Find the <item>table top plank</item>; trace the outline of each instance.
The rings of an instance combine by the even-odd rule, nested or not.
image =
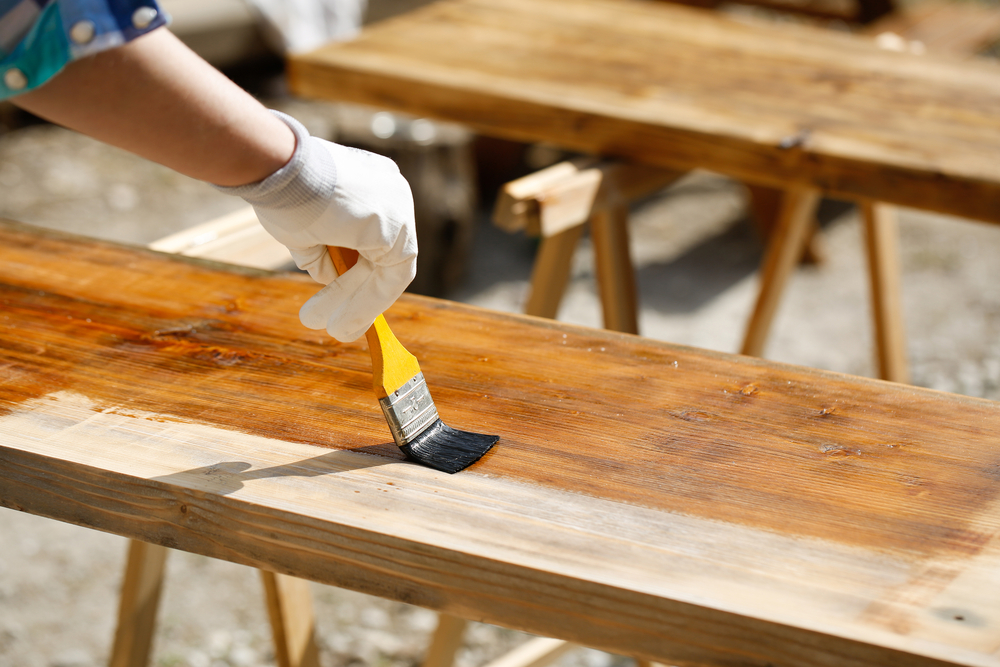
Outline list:
[[[721,664],[924,664],[1000,665],[1000,455],[996,445],[1000,411],[997,403],[665,344],[634,337],[408,296],[386,314],[398,336],[419,359],[446,423],[502,435],[496,450],[467,471],[453,477],[400,461],[373,397],[365,341],[344,345],[300,326],[294,313],[315,286],[299,277],[258,272],[11,226],[0,227],[0,505],[623,653],[678,663]]]
[[[870,40],[806,27],[739,22],[716,13],[662,3],[609,0],[445,0],[370,27],[352,42],[333,44],[289,59],[291,88],[303,95],[359,102],[468,124],[484,133],[537,141],[673,168],[703,167],[764,185],[815,185],[834,195],[878,200],[1000,222],[1000,68],[996,64],[894,53],[878,49]]]

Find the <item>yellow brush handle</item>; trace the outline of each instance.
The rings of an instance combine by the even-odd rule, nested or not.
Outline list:
[[[375,394],[379,398],[384,398],[401,387],[406,382],[418,374],[420,370],[417,359],[402,346],[392,332],[383,316],[379,315],[365,334],[368,342],[373,366],[373,382]],[[339,275],[343,274],[357,262],[358,254],[356,250],[327,246],[330,256]]]

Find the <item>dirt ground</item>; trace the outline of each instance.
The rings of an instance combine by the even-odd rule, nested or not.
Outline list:
[[[731,352],[737,350],[755,294],[762,246],[746,217],[746,193],[740,185],[713,174],[695,173],[633,210],[632,241],[641,298],[641,333],[657,339]],[[34,125],[0,134],[0,217],[141,245],[239,207],[241,203],[190,179],[52,126]],[[0,508],[0,667],[89,667],[107,664],[127,541],[120,538]],[[913,382],[924,387],[1000,400],[1000,283],[997,279],[1000,228],[906,209],[901,215],[903,290]],[[868,289],[859,220],[852,206],[827,201],[822,212],[826,262],[798,270],[780,308],[766,356],[772,359],[860,375],[873,375]],[[249,667],[274,664],[260,580],[253,569],[173,551],[157,632],[153,664],[162,667]],[[329,667],[408,667],[419,664],[436,621],[433,612],[314,584],[322,663]],[[499,310],[521,310],[536,243],[492,228],[483,210],[466,279],[449,297]],[[586,240],[577,254],[572,282],[559,318],[588,326],[599,326],[591,252]],[[458,667],[478,667],[524,639],[525,634],[473,623],[459,658]],[[629,659],[583,648],[564,657],[560,667],[608,667],[628,664]],[[294,104],[292,112],[321,123],[324,109]]]

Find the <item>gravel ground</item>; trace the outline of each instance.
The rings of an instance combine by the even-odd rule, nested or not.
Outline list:
[[[716,175],[697,173],[634,209],[632,230],[634,254],[639,270],[642,333],[654,338],[726,351],[736,351],[754,298],[762,247],[745,218],[745,193],[739,185]],[[172,172],[55,127],[35,125],[0,135],[0,216],[48,227],[140,244],[235,209],[240,203]],[[127,542],[120,538],[0,508],[0,667],[89,667],[107,663]],[[1000,284],[996,279],[1000,228],[912,211],[903,211],[901,231],[905,307],[913,381],[920,386],[1000,400]],[[773,359],[861,375],[873,374],[866,274],[858,215],[850,206],[828,202],[823,210],[826,263],[798,270],[780,309],[766,356]],[[172,552],[155,647],[154,664],[163,667],[246,667],[274,664],[259,575],[251,569],[184,553]],[[316,584],[314,590],[322,663],[329,667],[408,667],[419,663],[437,618],[429,611]],[[497,309],[519,311],[525,295],[535,242],[495,230],[483,215],[468,276],[451,298]],[[576,256],[573,280],[559,318],[590,326],[599,325],[590,247],[585,240]],[[473,623],[459,658],[458,667],[476,667],[524,640],[525,634]],[[563,658],[559,667],[607,667],[630,664],[627,658],[581,649]],[[313,124],[322,120],[323,109],[300,104],[294,110]]]

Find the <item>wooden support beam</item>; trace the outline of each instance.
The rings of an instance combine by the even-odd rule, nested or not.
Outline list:
[[[319,667],[319,653],[315,638],[315,627],[311,593],[308,584],[305,580],[260,569],[275,647],[275,656],[278,667]]]
[[[125,572],[120,596],[118,618],[109,667],[146,667],[149,662],[154,634],[159,601],[163,585],[165,570],[165,562],[168,551],[165,547],[137,540],[130,540]]]
[[[604,320],[604,327],[611,330],[638,334],[638,310],[636,281],[629,248],[628,217],[628,204],[621,203],[614,206],[604,208],[592,214],[590,227],[595,257],[595,267]]]
[[[421,667],[450,667],[454,664],[456,653],[461,646],[467,623],[464,619],[445,613],[439,613],[438,618],[438,625],[433,635],[425,658]]]
[[[530,292],[525,308],[526,314],[553,319],[557,317],[559,307],[570,277],[573,255],[584,230],[583,225],[577,225],[552,236],[542,238],[537,252],[530,283]]]
[[[758,232],[765,243],[769,241],[778,222],[786,195],[784,190],[776,188],[751,184],[746,184],[749,196],[749,209],[751,217]],[[817,265],[825,261],[825,253],[820,232],[818,220],[814,218],[811,223],[806,244],[800,261],[805,264]]]
[[[898,220],[894,206],[867,201],[860,204],[868,260],[876,353],[879,375],[882,379],[896,382],[907,383],[909,379],[904,320],[902,309],[901,284],[901,273],[898,242]]]
[[[741,353],[752,356],[762,356],[767,337],[783,291],[802,254],[808,235],[809,226],[815,218],[815,212],[820,196],[818,191],[810,189],[789,190],[785,196],[776,226],[768,244],[761,273],[759,294],[744,337]]]

